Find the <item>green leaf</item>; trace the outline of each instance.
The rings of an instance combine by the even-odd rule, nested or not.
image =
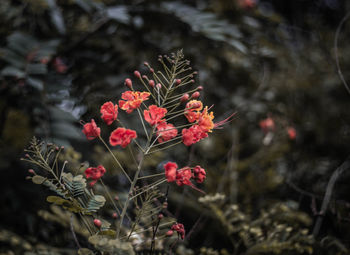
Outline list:
[[[104,205],[106,200],[105,199],[103,196],[100,195],[96,195],[92,197],[88,203],[87,207],[87,211],[90,212],[95,212],[100,209]]]
[[[42,176],[38,175],[36,175],[32,177],[32,182],[35,184],[43,184],[46,180],[46,178]]]
[[[44,85],[42,81],[38,79],[30,77],[28,77],[27,80],[26,80],[29,85],[35,88],[40,91],[42,91],[44,87]]]
[[[1,70],[1,75],[4,76],[10,76],[18,78],[24,78],[26,76],[25,72],[24,72],[21,70],[15,67],[11,66],[9,66],[5,67],[5,68]]]

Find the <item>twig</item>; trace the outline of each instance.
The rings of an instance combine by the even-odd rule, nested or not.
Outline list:
[[[342,173],[349,168],[350,168],[350,157],[348,157],[334,172],[331,177],[327,185],[326,192],[322,203],[321,210],[313,230],[313,235],[315,238],[318,234],[321,227],[323,221],[323,217],[328,207],[330,201],[334,186],[337,180]]]
[[[343,18],[339,24],[336,31],[334,42],[334,46],[335,58],[337,67],[337,71],[339,76],[347,91],[350,95],[350,89],[348,85],[343,76],[340,66],[339,62],[338,49],[338,40],[341,29],[346,20],[350,17],[350,12],[348,12]]]
[[[81,249],[81,247],[78,240],[74,230],[73,223],[73,214],[71,214],[70,221],[70,229],[72,233],[73,238],[78,248]]]

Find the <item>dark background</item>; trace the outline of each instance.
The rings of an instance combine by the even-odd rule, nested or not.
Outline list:
[[[249,1],[245,0],[183,1],[39,0],[2,0],[0,6],[0,150],[1,192],[0,200],[0,251],[4,254],[39,254],[41,248],[64,255],[76,249],[68,226],[38,216],[38,210],[51,210],[45,200],[50,191],[25,179],[29,166],[19,160],[33,135],[66,147],[73,162],[99,162],[104,154],[96,143],[88,143],[81,133],[80,119],[98,118],[100,105],[109,100],[116,102],[124,90],[123,81],[136,69],[146,72],[142,64],[146,60],[156,67],[158,54],[169,54],[181,49],[199,75],[195,83],[204,87],[201,98],[206,105],[214,105],[215,120],[221,120],[236,111],[235,119],[223,129],[215,131],[210,138],[188,149],[182,147],[182,155],[164,154],[160,161],[175,159],[184,162],[198,162],[205,166],[208,174],[206,182],[201,188],[209,194],[225,193],[227,204],[236,204],[249,221],[262,218],[262,212],[282,203],[302,214],[292,216],[289,224],[295,232],[306,228],[312,239],[311,250],[295,248],[293,240],[277,238],[278,242],[290,241],[283,252],[293,254],[348,254],[350,240],[349,221],[349,169],[345,169],[337,179],[319,232],[312,236],[316,220],[319,216],[327,185],[333,173],[349,157],[350,131],[350,95],[339,76],[340,69],[345,80],[349,81],[349,21],[343,19],[349,11],[349,2],[340,0],[288,1]],[[174,189],[169,203],[171,209],[192,235],[182,245],[196,254],[211,254],[204,247],[239,254],[276,254],[279,248],[252,250],[260,242],[253,238],[251,244],[233,245],[243,238],[237,234],[216,226],[235,224],[218,220],[214,211],[197,202],[199,195],[191,190]],[[269,116],[276,124],[271,143],[263,143],[265,134],[258,123]],[[120,184],[119,191],[125,191],[121,180],[107,175],[103,180],[113,188],[116,182]],[[288,138],[287,127],[294,127],[297,134],[295,140]],[[300,215],[307,218],[305,227],[295,223]],[[264,235],[277,226],[266,223]],[[79,236],[83,245],[88,245],[83,236]],[[272,221],[278,217],[271,212]],[[303,240],[299,246],[308,247]],[[135,120],[127,120],[132,126]]]

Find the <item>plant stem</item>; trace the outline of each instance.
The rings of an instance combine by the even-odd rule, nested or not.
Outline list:
[[[109,147],[105,142],[101,136],[99,136],[99,138],[104,145],[112,156],[115,161],[117,164],[121,169],[131,184],[131,182],[132,182],[129,176],[124,169],[118,160],[115,156],[113,152],[111,151]]]

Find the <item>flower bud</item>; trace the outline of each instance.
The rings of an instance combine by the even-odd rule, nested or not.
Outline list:
[[[96,227],[99,228],[101,227],[102,223],[99,219],[94,219],[93,222]]]
[[[199,98],[200,94],[197,90],[196,92],[195,92],[191,95],[191,99],[195,99]]]
[[[197,91],[202,91],[203,90],[203,86],[198,86],[197,89]]]
[[[148,80],[148,77],[146,75],[142,75],[142,78]]]
[[[114,198],[114,200],[118,201],[119,199],[120,198],[116,195]]]
[[[151,73],[154,73],[154,69],[152,68],[149,69]]]
[[[139,71],[135,70],[134,73],[135,77],[140,78],[141,78],[141,75]]]
[[[181,83],[181,79],[176,79],[175,82],[176,85],[179,85]]]
[[[149,67],[149,63],[145,61],[144,64],[146,67]]]
[[[31,174],[35,174],[34,170],[33,169],[29,169],[28,172]]]
[[[160,87],[162,87],[160,83],[159,82],[156,86],[156,87],[158,90],[162,88]]]
[[[164,216],[164,215],[160,213],[158,216],[158,219],[162,219]]]
[[[166,232],[166,236],[169,237],[173,235],[173,230],[170,230]]]
[[[162,206],[164,210],[165,209],[168,207],[168,203],[166,202],[164,202]]]
[[[189,97],[189,95],[190,94],[186,93],[181,97],[180,102],[183,103],[187,101],[188,101]]]
[[[130,89],[132,89],[132,83],[131,79],[128,78],[124,80],[126,81],[124,82],[125,86],[126,86]]]
[[[29,154],[25,154],[25,157],[28,158],[30,157]]]
[[[153,88],[154,88],[155,84],[154,80],[149,80],[149,86]]]
[[[112,215],[112,216],[114,219],[118,218],[118,216],[116,212],[115,211]]]

